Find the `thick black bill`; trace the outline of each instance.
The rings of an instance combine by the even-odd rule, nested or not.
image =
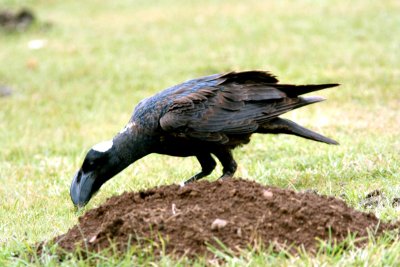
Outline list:
[[[70,193],[71,199],[75,206],[80,207],[82,207],[86,205],[89,201],[93,193],[92,190],[93,190],[94,178],[89,172],[89,174],[85,174],[80,170],[75,175],[70,188]]]

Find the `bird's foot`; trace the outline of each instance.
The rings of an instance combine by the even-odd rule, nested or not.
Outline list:
[[[183,187],[183,186],[193,182],[197,180],[198,180],[196,176],[196,175],[188,179],[187,180],[180,183],[180,186]]]
[[[219,180],[223,180],[232,178],[233,176],[233,174],[223,174],[220,178],[219,176]]]

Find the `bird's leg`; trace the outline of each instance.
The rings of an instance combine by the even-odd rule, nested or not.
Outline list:
[[[211,154],[207,153],[209,154],[201,154],[196,156],[202,168],[201,172],[198,173],[190,178],[184,182],[184,184],[188,184],[189,183],[200,179],[210,174],[215,168],[216,167],[216,163],[214,159],[212,158]]]
[[[223,173],[221,177],[219,179],[229,178],[233,177],[234,174],[237,168],[237,164],[232,155],[232,154],[231,150],[226,149],[222,149],[222,150],[215,151],[215,155],[219,160],[221,163],[223,167]]]

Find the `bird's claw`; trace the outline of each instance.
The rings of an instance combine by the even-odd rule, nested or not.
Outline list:
[[[232,178],[232,175],[221,175],[223,176],[219,177],[219,180],[223,180]]]

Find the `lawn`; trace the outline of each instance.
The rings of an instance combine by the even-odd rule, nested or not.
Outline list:
[[[261,69],[271,71],[284,83],[323,83],[338,82],[342,86],[319,92],[327,101],[288,113],[286,117],[339,141],[341,146],[329,146],[290,136],[254,136],[250,144],[234,151],[239,167],[236,175],[270,185],[297,190],[315,189],[322,194],[341,197],[351,206],[359,210],[366,210],[360,203],[369,192],[380,188],[387,198],[380,206],[369,210],[385,221],[397,220],[400,210],[391,206],[391,199],[400,196],[400,52],[400,1],[390,1],[216,1],[97,1],[3,0],[0,8],[16,9],[21,6],[31,6],[38,17],[37,23],[25,32],[11,33],[0,29],[0,85],[8,85],[15,91],[11,96],[0,99],[0,265],[85,265],[93,262],[83,261],[76,258],[60,263],[49,254],[29,262],[29,248],[35,243],[66,232],[84,211],[76,212],[69,197],[69,185],[85,154],[92,145],[110,138],[127,124],[134,106],[141,100],[162,89],[191,78],[233,70]],[[200,169],[195,159],[150,155],[134,164],[106,184],[85,209],[96,207],[109,197],[126,191],[139,190],[161,185],[181,182]],[[400,240],[390,244],[385,240],[371,241],[367,248],[317,255],[290,256],[265,252],[243,254],[242,258],[227,258],[228,265],[323,265],[400,265]],[[160,259],[138,257],[137,263],[167,265],[188,263],[174,261],[167,257]],[[93,260],[98,265],[129,265],[130,258],[99,258]],[[28,49],[28,42],[35,39],[46,40],[44,48],[36,50]],[[222,171],[220,165],[208,179],[216,179]],[[206,263],[199,259],[198,265]]]

